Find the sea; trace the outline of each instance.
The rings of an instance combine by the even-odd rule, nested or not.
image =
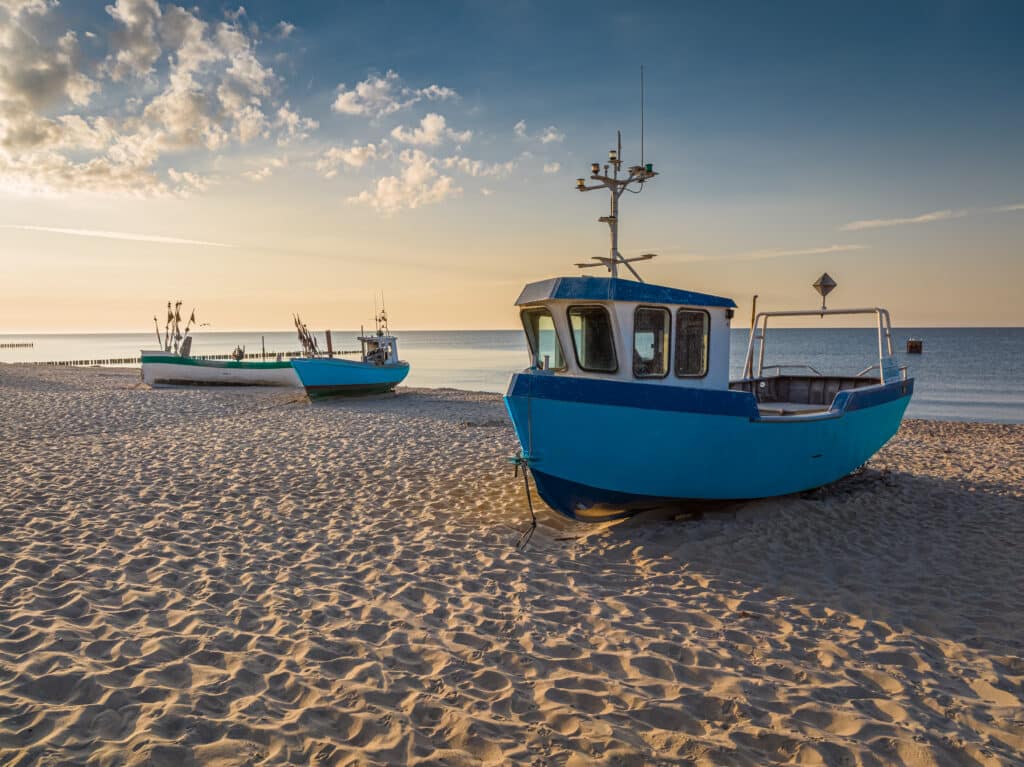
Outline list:
[[[894,328],[894,340],[899,358],[915,381],[915,392],[907,412],[908,417],[937,420],[1024,423],[1024,328]],[[398,331],[400,356],[412,364],[406,385],[420,387],[443,387],[498,393],[505,391],[510,374],[529,365],[524,334],[517,330],[481,330],[477,331]],[[823,373],[855,374],[877,361],[877,336],[874,328],[769,329],[765,364],[808,364]],[[138,356],[141,348],[156,348],[154,333],[104,333],[94,334],[0,334],[0,363],[106,359]],[[194,335],[192,354],[228,354],[239,344],[251,353],[265,349],[268,353],[295,351],[300,348],[294,332],[199,332]],[[740,376],[749,336],[745,329],[733,329],[731,340],[731,375]],[[356,349],[355,332],[332,332],[335,349]],[[911,336],[923,340],[923,354],[905,354],[906,342]],[[32,348],[3,348],[10,343],[33,343]]]

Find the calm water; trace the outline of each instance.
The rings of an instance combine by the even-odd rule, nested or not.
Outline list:
[[[1024,328],[939,329],[894,329],[896,350],[904,350],[908,336],[924,339],[923,355],[898,355],[917,382],[908,415],[920,418],[1024,423]],[[520,331],[398,331],[400,353],[412,366],[407,382],[410,386],[447,387],[503,393],[510,373],[528,365],[525,341]],[[875,330],[869,329],[770,329],[766,363],[806,363],[822,372],[855,373],[877,361]],[[70,334],[0,335],[0,343],[33,341],[32,349],[0,349],[0,363],[137,356],[140,348],[155,348],[153,333],[124,334]],[[262,334],[268,352],[296,351],[298,344],[294,332],[254,333],[204,332],[194,336],[193,354],[228,353],[239,343],[250,352],[260,351]],[[731,341],[732,375],[740,375],[747,342],[747,331],[735,329]],[[334,332],[336,348],[355,348],[354,332]]]

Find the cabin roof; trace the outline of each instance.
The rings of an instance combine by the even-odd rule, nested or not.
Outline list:
[[[578,276],[553,278],[527,284],[516,301],[516,305],[529,304],[546,300],[563,299],[573,299],[587,301],[618,301],[715,307],[736,307],[735,301],[728,298],[623,279],[603,277]]]

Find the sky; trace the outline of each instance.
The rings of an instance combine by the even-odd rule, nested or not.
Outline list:
[[[451,1],[447,2],[161,2],[157,0],[0,0],[0,332],[146,331],[168,300],[180,298],[215,330],[287,330],[295,311],[312,327],[355,328],[372,320],[375,296],[383,294],[394,329],[516,328],[515,298],[526,281],[577,273],[573,263],[608,254],[605,193],[577,193],[573,181],[606,157],[620,129],[627,165],[640,161],[640,65],[646,69],[644,157],[660,174],[639,194],[622,197],[620,236],[622,254],[659,253],[640,273],[649,282],[734,297],[744,318],[756,293],[760,308],[812,308],[818,300],[810,285],[825,270],[839,282],[830,306],[886,305],[896,326],[1024,326],[1024,100],[1019,81],[1024,74],[1024,6],[1015,2],[781,3]]]

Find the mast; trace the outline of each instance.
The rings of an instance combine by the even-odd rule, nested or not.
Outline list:
[[[621,155],[621,132],[618,132],[617,148],[609,150],[609,162],[605,164],[602,174],[600,163],[591,163],[591,180],[598,182],[588,186],[583,178],[576,179],[576,190],[583,192],[606,188],[610,193],[610,208],[609,215],[600,217],[597,221],[608,224],[610,235],[610,249],[608,257],[592,257],[598,263],[581,263],[575,265],[581,268],[604,266],[608,268],[612,278],[618,278],[618,265],[623,264],[639,282],[643,280],[630,263],[652,259],[656,255],[650,253],[627,259],[622,256],[618,247],[619,201],[621,196],[631,185],[636,184],[642,189],[643,184],[659,174],[653,170],[653,164],[630,166],[627,177],[619,178],[623,162]]]

